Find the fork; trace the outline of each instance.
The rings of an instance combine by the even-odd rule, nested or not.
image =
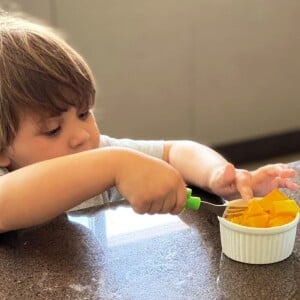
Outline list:
[[[200,209],[200,207],[209,210],[209,211],[214,213],[219,216],[230,217],[240,215],[244,212],[248,205],[246,201],[242,199],[241,199],[230,201],[223,199],[222,198],[223,203],[221,204],[216,204],[206,201],[202,200],[200,197],[192,195],[192,190],[191,188],[187,188],[187,199],[186,203],[185,208],[190,209],[196,211]]]

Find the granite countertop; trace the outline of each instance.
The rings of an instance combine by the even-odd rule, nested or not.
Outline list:
[[[131,299],[166,299],[170,300],[177,299],[232,299],[299,299],[300,291],[300,233],[298,228],[294,251],[288,259],[278,263],[267,265],[252,265],[236,262],[226,257],[221,251],[218,220],[215,215],[203,210],[198,212],[186,211],[179,216],[163,215],[136,215],[130,207],[118,206],[116,207],[105,207],[60,216],[49,223],[39,227],[7,233],[0,236],[0,299],[24,300],[29,299]],[[300,202],[300,192],[285,192],[292,198]],[[300,162],[296,162],[291,165],[300,173]]]

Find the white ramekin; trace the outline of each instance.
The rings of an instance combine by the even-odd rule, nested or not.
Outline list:
[[[279,226],[267,228],[257,228],[244,226],[236,224],[222,217],[218,217],[220,226],[220,230],[222,250],[225,255],[234,260],[245,263],[254,264],[268,264],[278,262],[283,260],[290,256],[294,248],[295,241],[298,221],[299,221],[299,212],[294,220],[289,223]]]

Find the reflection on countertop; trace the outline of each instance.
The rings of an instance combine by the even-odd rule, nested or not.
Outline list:
[[[60,216],[49,223],[39,227],[7,233],[0,236],[0,299],[131,299],[181,299],[232,299],[299,299],[300,265],[300,238],[298,226],[295,248],[292,255],[284,261],[269,265],[250,265],[236,262],[231,260],[221,253],[218,221],[215,215],[203,210],[198,212],[186,211],[179,216],[165,215],[136,215],[129,206],[118,206],[114,207],[102,207]],[[300,191],[289,194],[300,202]],[[300,172],[300,164],[295,163],[294,167]]]
[[[177,231],[184,230],[189,228],[185,223],[180,221],[177,216],[167,215],[140,215],[133,212],[133,210],[126,207],[121,206],[106,211],[104,215],[106,243],[108,247],[131,243],[156,237],[156,236],[167,235]],[[80,224],[88,228],[95,233],[99,231],[96,220],[84,214],[68,214],[68,219],[72,222]]]

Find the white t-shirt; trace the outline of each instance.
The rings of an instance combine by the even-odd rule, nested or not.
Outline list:
[[[100,144],[100,148],[107,147],[123,147],[133,149],[158,158],[162,159],[163,157],[164,141],[161,140],[159,141],[131,140],[132,139],[118,139],[109,137],[105,135],[101,135]],[[123,196],[119,193],[115,187],[113,187],[99,195],[85,201],[71,209],[69,211],[81,210],[86,208],[105,204],[110,202],[124,200]],[[0,176],[8,173],[9,171],[5,168],[0,168]]]

